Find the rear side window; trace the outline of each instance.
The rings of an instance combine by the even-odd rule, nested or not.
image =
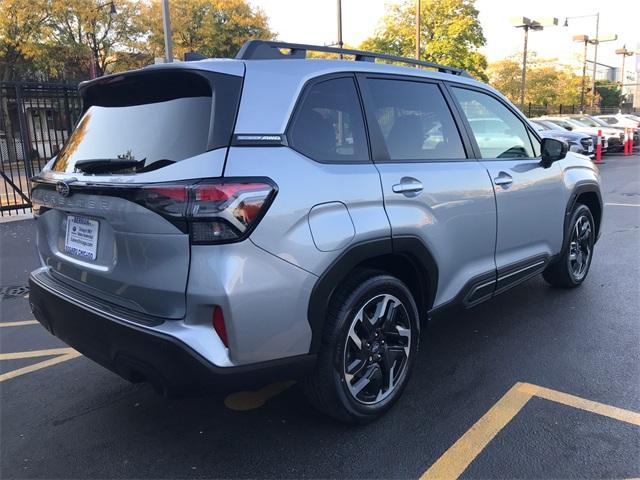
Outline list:
[[[536,156],[531,141],[536,139],[531,139],[524,125],[517,116],[512,113],[505,105],[489,95],[472,90],[454,87],[453,91],[469,123],[483,158],[487,159],[508,158],[532,158]]]
[[[368,161],[369,158],[363,117],[354,79],[349,77],[326,80],[313,85],[308,89],[293,118],[289,133],[289,145],[301,153],[315,160],[323,162],[341,162]]]
[[[86,109],[77,126],[53,164],[53,170],[73,172],[77,161],[123,159],[137,162],[137,166],[117,173],[132,173],[156,169],[201,154],[208,150],[228,145],[235,118],[241,79],[224,74],[211,74],[209,79],[191,72],[168,72],[125,76],[87,87],[83,94]]]
[[[411,81],[380,79],[368,79],[368,87],[371,94],[373,112],[381,131],[391,160],[431,160],[462,159],[466,157],[461,139],[449,109],[437,85],[429,83]]]

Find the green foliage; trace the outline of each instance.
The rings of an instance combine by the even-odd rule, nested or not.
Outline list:
[[[233,57],[244,42],[250,39],[274,39],[274,33],[269,30],[267,17],[260,9],[254,9],[244,0],[173,0],[170,4],[170,10],[173,33],[174,58],[182,59],[186,52],[197,52],[210,57]],[[140,29],[149,32],[147,50],[155,57],[162,57],[164,53],[164,41],[162,11],[160,2],[156,0],[144,6]]]
[[[596,89],[601,99],[600,107],[619,107],[621,103],[622,98],[622,94],[621,90],[619,86],[605,81],[600,81],[596,80]]]
[[[140,67],[153,62],[153,57],[164,57],[163,25],[160,0],[115,0],[117,14],[111,17],[109,0],[0,0],[0,80],[30,79],[78,81],[88,79],[92,62],[98,75]],[[246,0],[171,0],[171,10],[174,46],[174,56],[179,59],[188,51],[195,51],[211,57],[229,57],[235,54],[244,41],[253,38],[271,39],[275,36],[268,28],[267,17],[262,11],[252,8]]]
[[[570,67],[558,66],[555,59],[541,59],[536,57],[535,53],[531,53],[527,67],[525,97],[525,104],[542,105],[580,105],[582,77],[574,72]],[[516,56],[491,63],[488,68],[489,81],[491,85],[517,104],[520,98],[522,71],[521,56]],[[588,90],[590,83],[590,78],[585,78],[585,105],[589,105],[591,101],[591,94]]]
[[[487,80],[485,72],[487,65],[486,58],[477,49],[486,43],[478,17],[478,10],[474,7],[475,0],[421,0],[421,59],[465,69],[481,80]],[[361,49],[411,57],[415,57],[415,0],[406,0],[399,4],[390,5],[388,12],[383,19],[374,36],[367,39],[360,45]]]

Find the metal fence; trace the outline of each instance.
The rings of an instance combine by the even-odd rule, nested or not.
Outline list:
[[[81,102],[76,85],[16,82],[0,82],[0,215],[25,212],[30,208],[30,178],[41,170],[49,158],[57,153],[70,134],[81,113]]]
[[[561,104],[537,105],[531,103],[527,103],[522,110],[529,118],[545,115],[572,114],[582,113],[590,115],[594,115],[615,114],[621,111],[624,113],[633,113],[633,109],[630,105],[626,105],[622,108],[618,107],[602,107],[596,106],[592,107],[588,106],[581,107],[580,105],[565,105]]]

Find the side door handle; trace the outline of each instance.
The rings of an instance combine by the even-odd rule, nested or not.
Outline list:
[[[503,186],[507,186],[514,182],[512,176],[503,171],[501,171],[495,179],[494,177],[494,182],[496,185]]]
[[[403,177],[399,184],[392,185],[392,191],[395,193],[399,193],[404,194],[408,196],[416,196],[422,191],[424,187],[420,181],[412,177]]]

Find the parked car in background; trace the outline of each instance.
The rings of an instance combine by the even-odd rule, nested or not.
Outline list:
[[[604,121],[610,126],[624,127],[639,128],[640,124],[639,121],[630,118],[620,113],[613,115],[599,115],[595,117]]]
[[[573,131],[597,135],[599,130],[607,141],[607,152],[621,151],[623,146],[619,130],[609,127],[591,127],[571,118],[564,116],[544,116],[543,118],[552,122],[570,131]]]
[[[604,127],[609,128],[613,128],[618,130],[620,136],[622,141],[624,141],[624,131],[626,127],[614,125],[615,126],[608,125],[605,121],[600,118],[584,114],[575,114],[568,117],[571,118],[591,127],[600,128]],[[640,132],[636,129],[634,129],[633,134],[633,142],[634,146],[640,145]]]
[[[623,114],[623,116],[634,121],[638,122],[638,128],[640,128],[640,116],[632,114]]]
[[[585,133],[567,131],[567,130],[551,122],[540,119],[530,119],[532,125],[539,133],[544,138],[553,138],[564,141],[568,144],[569,150],[581,154],[593,157],[595,153],[595,147],[597,136],[593,136]]]

